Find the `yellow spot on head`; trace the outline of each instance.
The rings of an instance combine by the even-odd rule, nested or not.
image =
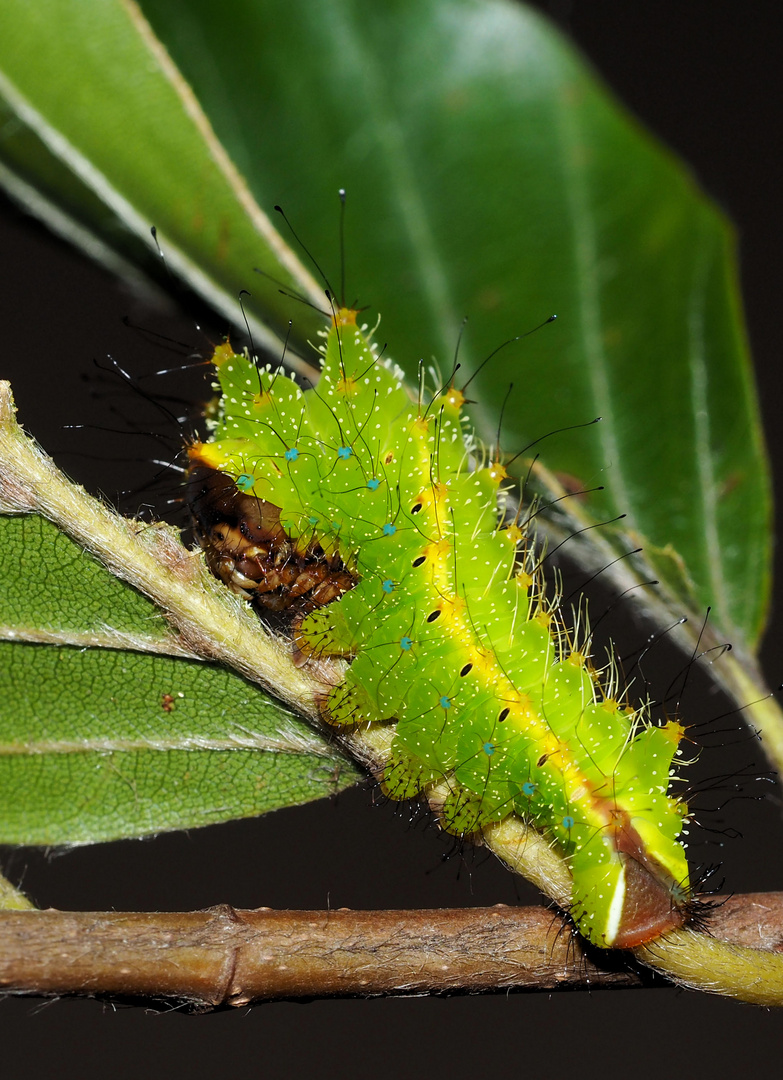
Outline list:
[[[493,462],[488,469],[488,475],[493,482],[500,484],[503,480],[507,479],[508,474],[503,465],[498,462]]]

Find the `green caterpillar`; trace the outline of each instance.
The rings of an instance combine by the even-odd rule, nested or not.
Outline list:
[[[597,946],[633,947],[685,922],[691,895],[681,833],[688,808],[668,791],[674,758],[684,728],[675,721],[654,727],[644,711],[619,702],[615,672],[603,681],[560,618],[557,598],[549,599],[524,523],[500,512],[506,473],[499,459],[478,448],[463,416],[463,394],[451,384],[427,400],[413,400],[393,365],[377,358],[377,348],[356,321],[357,311],[336,309],[322,347],[323,369],[317,386],[303,391],[290,379],[220,345],[213,356],[222,395],[211,441],[189,447],[188,498],[210,566],[224,581],[272,611],[287,610],[292,617],[294,648],[299,658],[342,657],[351,664],[320,707],[324,721],[339,728],[360,724],[395,725],[390,756],[380,780],[393,800],[432,795],[444,828],[457,835],[479,834],[484,827],[515,813],[534,826],[566,856],[574,879],[572,917],[582,933]]]

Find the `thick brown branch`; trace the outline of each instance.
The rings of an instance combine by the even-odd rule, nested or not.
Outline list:
[[[562,918],[542,908],[488,908],[403,911],[304,911],[238,910],[225,906],[197,913],[72,913],[53,911],[0,912],[0,988],[16,993],[43,995],[77,994],[177,1000],[205,1008],[274,999],[353,995],[477,992],[510,988],[544,990],[586,987],[630,987],[650,985],[651,976],[618,954],[587,953]],[[783,941],[783,894],[754,894],[730,899],[713,914],[712,934],[750,948],[779,950]]]

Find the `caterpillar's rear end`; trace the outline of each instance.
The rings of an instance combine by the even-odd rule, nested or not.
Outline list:
[[[222,346],[214,357],[223,400],[213,440],[190,447],[190,499],[209,563],[223,579],[271,609],[291,609],[293,646],[302,657],[340,657],[351,663],[322,706],[323,720],[337,729],[380,723],[394,729],[390,752],[381,769],[381,785],[391,798],[437,797],[440,822],[452,834],[478,836],[484,828],[515,813],[541,831],[566,859],[574,876],[572,915],[581,932],[599,947],[633,947],[683,924],[691,897],[685,853],[679,839],[687,809],[669,790],[683,727],[673,720],[659,728],[608,690],[617,679],[604,680],[564,627],[557,598],[548,598],[523,520],[504,521],[498,509],[506,474],[501,462],[482,455],[464,421],[462,394],[452,385],[425,401],[413,402],[393,368],[381,362],[352,310],[339,309],[326,333],[319,387],[306,390]]]

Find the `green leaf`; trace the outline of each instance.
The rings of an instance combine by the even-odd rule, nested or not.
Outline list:
[[[276,351],[280,347],[268,324],[285,325],[289,318],[278,284],[260,276],[248,281],[254,265],[321,303],[323,294],[260,210],[211,129],[207,118],[132,0],[74,3],[70,0],[46,0],[29,6],[24,0],[9,0],[0,14],[0,180],[10,193],[54,228],[115,270],[127,273],[134,260],[145,272],[165,281],[165,271],[149,228],[157,227],[168,266],[233,322],[241,322],[235,297],[250,284],[264,313],[264,324],[254,317],[254,301],[247,306],[256,336]]]
[[[357,778],[355,770],[306,725],[240,677],[221,668],[196,662],[110,650],[63,648],[5,642],[0,647],[0,843],[77,844],[210,824],[310,801],[339,791]]]
[[[120,649],[125,644],[154,651],[178,653],[183,650],[159,610],[135,590],[125,585],[51,523],[38,515],[0,515],[0,632],[2,636],[77,645],[99,644]]]

